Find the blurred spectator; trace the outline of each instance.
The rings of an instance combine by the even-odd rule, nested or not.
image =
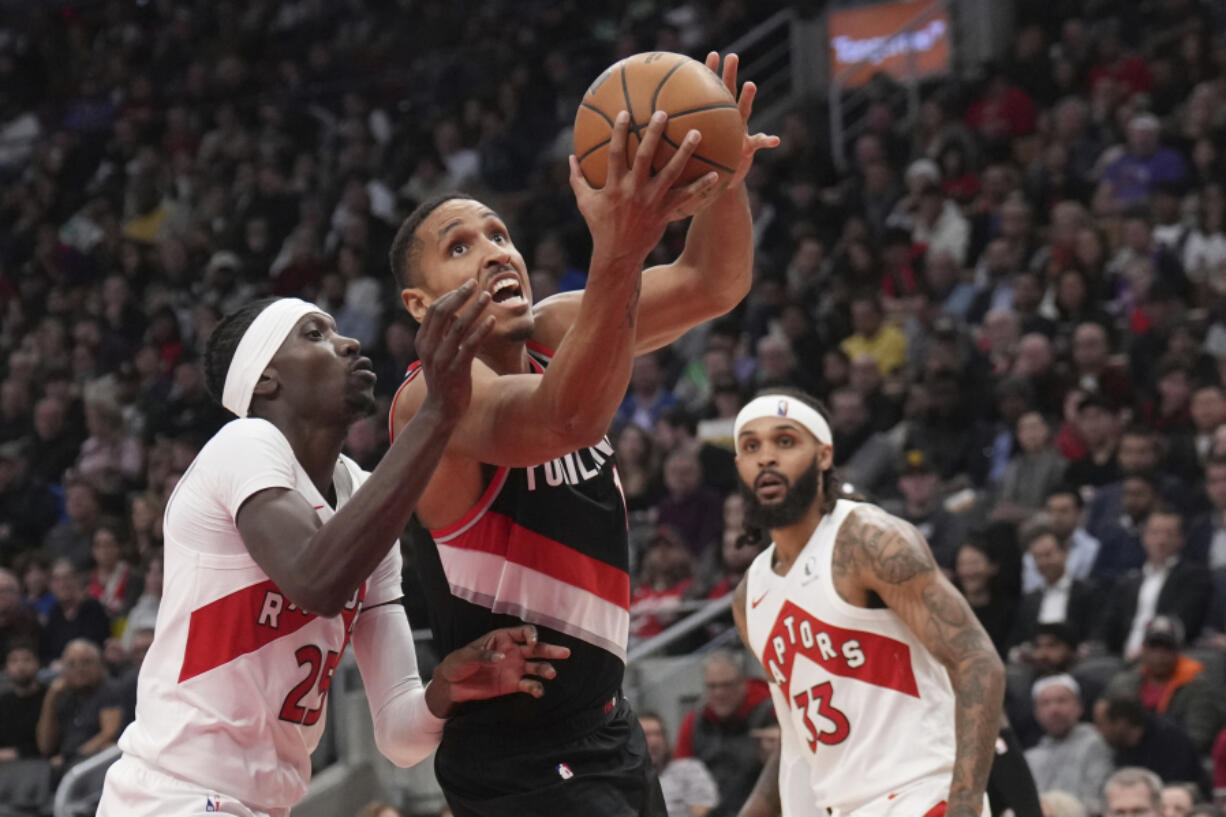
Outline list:
[[[1093,815],[1102,813],[1101,793],[1103,784],[1114,768],[1111,750],[1092,725],[1082,722],[1083,707],[1080,686],[1070,674],[1045,676],[1033,684],[1033,693],[1035,716],[1044,733],[1038,745],[1026,751],[1026,757],[1040,794],[1055,791],[1065,791],[1077,797]]]
[[[144,578],[141,594],[127,614],[127,622],[123,636],[126,648],[131,648],[131,635],[141,629],[154,630],[163,590],[163,553],[159,550],[148,553],[145,559],[143,572]]]
[[[1104,787],[1105,814],[1112,815],[1130,814],[1139,817],[1159,817],[1162,806],[1161,795],[1163,780],[1151,770],[1143,767],[1129,766],[1119,769],[1109,777]]]
[[[1042,506],[1049,491],[1061,482],[1066,463],[1051,444],[1051,430],[1043,416],[1037,410],[1022,414],[1017,423],[1017,438],[1020,451],[1005,469],[997,504],[993,514],[994,518],[1010,521],[1022,521]]]
[[[1160,817],[1187,817],[1190,812],[1200,799],[1200,794],[1197,790],[1195,785],[1184,783],[1172,783],[1164,786],[1161,795],[1162,808]]]
[[[752,790],[762,767],[751,731],[774,722],[774,712],[766,682],[757,678],[747,678],[743,672],[740,654],[721,650],[710,654],[703,662],[705,694],[701,708],[689,711],[680,725],[674,759],[696,758],[709,769],[719,788],[720,801],[709,817],[736,815]]]
[[[1156,117],[1147,113],[1138,115],[1128,122],[1126,152],[1104,168],[1101,183],[1094,199],[1096,211],[1105,214],[1118,214],[1132,206],[1146,203],[1158,184],[1183,182],[1187,173],[1186,161],[1177,151],[1160,145],[1161,122]]]
[[[735,489],[738,483],[734,455],[729,447],[696,438],[697,425],[692,414],[679,406],[674,406],[663,413],[653,427],[660,460],[677,450],[688,450],[696,452],[700,463],[705,484],[715,489],[720,493],[726,493]],[[736,406],[738,412],[742,401],[738,393]],[[731,439],[731,427],[727,435]]]
[[[659,357],[660,353],[641,355],[634,360],[629,392],[619,408],[615,422],[619,424],[633,422],[645,428],[653,428],[656,422],[668,408],[678,404],[677,398],[664,387],[664,375]]]
[[[954,561],[955,583],[961,591],[1002,657],[1006,654],[1015,614],[1015,601],[1001,592],[998,586],[1000,567],[990,554],[987,544],[979,538],[971,538],[957,548]]]
[[[37,655],[37,644],[32,641],[11,641],[5,657],[4,671],[9,687],[7,691],[0,695],[0,765],[10,761],[40,757],[36,736],[36,727],[46,689],[37,677],[40,666]]]
[[[143,472],[143,449],[137,437],[125,433],[120,407],[108,399],[96,398],[85,403],[86,424],[90,435],[82,444],[75,468],[79,477],[90,482],[101,493],[117,493],[129,484],[136,484]]]
[[[657,521],[676,531],[693,554],[697,557],[717,546],[721,527],[722,499],[714,489],[704,484],[702,467],[696,452],[685,447],[675,449],[665,457],[663,468],[664,495],[659,503]]]
[[[638,719],[646,739],[647,748],[655,773],[659,779],[664,798],[668,817],[706,817],[717,804],[719,797],[715,781],[702,761],[692,757],[674,759],[664,724],[659,716],[650,712],[639,712]]]
[[[128,513],[128,523],[136,554],[143,558],[153,551],[162,548],[162,538],[163,507],[158,497],[150,492],[132,494],[129,502]]]
[[[1095,589],[1086,582],[1076,579],[1067,570],[1068,553],[1053,528],[1041,521],[1030,524],[1021,534],[1021,544],[1031,558],[1043,581],[1043,586],[1024,595],[1016,615],[1011,643],[1029,650],[1038,624],[1061,623],[1069,627],[1078,641],[1083,640],[1091,634],[1099,608],[1099,597]]]
[[[633,423],[626,423],[616,435],[615,448],[619,473],[629,512],[633,513],[655,507],[661,493],[660,468],[653,439],[647,431]]]
[[[1158,508],[1145,520],[1142,538],[1146,559],[1144,566],[1122,578],[1108,596],[1095,636],[1112,652],[1130,659],[1140,656],[1146,626],[1158,614],[1179,618],[1189,639],[1199,635],[1207,610],[1210,592],[1210,579],[1206,568],[1181,559],[1183,544],[1182,521],[1178,514],[1166,508]]]
[[[883,309],[879,299],[873,294],[861,294],[854,297],[851,302],[853,334],[841,343],[840,348],[853,361],[863,354],[873,359],[882,375],[889,375],[906,362],[906,337],[898,327],[885,321]]]
[[[1106,520],[1094,530],[1100,541],[1100,549],[1091,574],[1094,579],[1107,585],[1124,575],[1143,566],[1146,561],[1146,549],[1144,545],[1144,531],[1149,518],[1162,502],[1158,486],[1158,478],[1151,472],[1137,472],[1124,477],[1120,482],[1120,508],[1118,516]]]
[[[988,78],[986,88],[982,96],[971,105],[966,114],[966,125],[990,146],[1007,145],[1012,138],[1033,132],[1036,122],[1036,111],[1034,102],[1025,91],[1011,83],[1005,73],[997,71]]]
[[[44,482],[29,473],[26,447],[20,440],[0,444],[0,562],[6,562],[18,553],[38,546],[56,521],[57,513],[55,498]]]
[[[39,749],[60,776],[76,762],[113,745],[124,725],[122,706],[117,702],[115,689],[107,679],[100,649],[93,643],[80,639],[68,643],[61,657],[63,674],[50,684],[44,699],[37,726],[37,740]]]
[[[1045,520],[1065,554],[1065,572],[1075,580],[1085,581],[1089,578],[1101,544],[1081,527],[1083,504],[1080,492],[1065,484],[1056,486],[1049,490],[1043,505]],[[1044,588],[1045,583],[1036,565],[1034,556],[1027,551],[1023,556],[1023,592],[1028,593]]]
[[[830,394],[830,423],[834,438],[834,463],[844,478],[859,490],[870,496],[878,496],[892,481],[898,455],[888,437],[872,427],[870,415],[862,395],[851,387],[839,387]]]
[[[91,642],[101,649],[110,633],[110,622],[103,606],[95,599],[85,595],[78,572],[70,562],[60,559],[52,565],[50,586],[58,601],[49,614],[42,633],[41,656],[45,663],[58,659],[71,641],[80,640]]]
[[[69,425],[68,409],[63,400],[49,395],[39,400],[35,405],[31,448],[29,452],[30,471],[35,480],[58,485],[64,472],[77,458],[84,437]]]
[[[1183,730],[1166,720],[1148,712],[1138,699],[1104,697],[1095,703],[1094,714],[1095,727],[1114,753],[1114,760],[1117,766],[1139,766],[1152,772],[1164,781],[1196,781],[1202,790],[1207,790],[1206,776],[1191,740]],[[1108,813],[1116,810],[1110,779],[1104,789]],[[1159,791],[1156,787],[1152,792],[1156,810]]]
[[[32,641],[37,643],[41,635],[40,623],[32,610],[22,604],[20,585],[16,576],[6,569],[0,567],[0,652],[6,653],[11,644]]]
[[[94,564],[86,588],[87,595],[99,601],[110,617],[122,617],[135,603],[141,592],[141,579],[125,559],[120,539],[120,530],[117,525],[105,523],[98,526],[94,532],[91,552]]]
[[[74,479],[65,486],[65,502],[66,518],[49,531],[45,540],[43,550],[50,558],[68,560],[76,569],[84,569],[89,566],[93,534],[101,519],[101,505],[96,489],[90,484],[78,479]]]
[[[37,552],[27,552],[17,559],[14,564],[15,572],[22,581],[22,603],[36,614],[40,622],[45,621],[57,601],[50,587],[50,574],[51,562]]]
[[[925,538],[938,564],[944,569],[952,570],[955,562],[955,554],[965,535],[965,527],[959,519],[945,508],[940,493],[940,478],[925,452],[917,448],[905,452],[897,469],[899,474],[897,483],[901,501],[884,501],[883,507],[914,525]]]
[[[1109,696],[1138,698],[1149,712],[1169,717],[1179,724],[1193,741],[1198,753],[1208,753],[1216,736],[1226,724],[1226,714],[1221,709],[1226,692],[1211,680],[1206,672],[1204,664],[1181,652],[1184,646],[1184,627],[1178,618],[1159,614],[1147,623],[1137,666],[1121,673],[1111,680],[1106,691]]]
[[[390,804],[382,802],[371,802],[358,811],[355,817],[402,817],[402,813],[395,807]],[[451,814],[447,810],[446,814]]]
[[[1088,817],[1089,812],[1081,800],[1074,795],[1064,791],[1054,790],[1040,794],[1041,817]]]
[[[694,582],[695,558],[674,531],[661,527],[652,537],[643,556],[638,582],[630,601],[631,633],[638,638],[646,638],[658,634],[679,618],[681,604]]]

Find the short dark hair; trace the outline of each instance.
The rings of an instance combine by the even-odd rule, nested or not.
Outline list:
[[[34,640],[23,637],[19,637],[11,640],[7,646],[4,655],[5,663],[11,654],[19,650],[25,650],[31,652],[37,660],[39,653],[38,646]]]
[[[223,398],[226,377],[235,352],[244,334],[261,312],[280,298],[274,297],[265,297],[247,303],[224,316],[214,328],[207,341],[204,357],[204,370],[206,386],[211,395],[220,403]]]
[[[1078,639],[1076,633],[1067,624],[1060,622],[1048,622],[1035,625],[1034,634],[1036,642],[1039,636],[1049,636],[1064,644],[1071,649],[1076,649],[1078,645]]]
[[[693,414],[683,406],[674,406],[664,411],[658,419],[674,429],[684,428],[691,437],[697,434],[697,421]]]
[[[1113,721],[1122,719],[1136,726],[1143,726],[1147,718],[1147,711],[1139,699],[1127,696],[1112,696],[1107,698],[1105,714],[1108,719]]]
[[[1054,529],[1049,525],[1043,522],[1040,522],[1024,527],[1020,537],[1020,543],[1023,551],[1028,551],[1031,545],[1038,540],[1045,537],[1051,537],[1056,540],[1057,544],[1062,551],[1066,549],[1065,543],[1061,542]]]
[[[1051,487],[1046,493],[1044,497],[1045,501],[1054,497],[1067,495],[1072,497],[1077,508],[1081,510],[1084,506],[1084,499],[1081,493],[1076,487],[1066,483],[1062,483]]]
[[[416,259],[421,250],[421,243],[416,234],[418,229],[424,220],[441,205],[451,200],[476,200],[471,194],[455,191],[450,191],[432,197],[420,203],[405,219],[397,231],[389,252],[389,261],[393,278],[401,289],[417,286],[421,283],[416,276]]]

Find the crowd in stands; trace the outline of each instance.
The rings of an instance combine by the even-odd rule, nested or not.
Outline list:
[[[1145,766],[1174,788],[1131,773],[1114,790],[1158,792],[1163,817],[1210,814],[1226,783],[1226,10],[1207,0],[1014,2],[1016,30],[1002,59],[927,82],[913,122],[883,76],[840,168],[819,111],[801,105],[772,124],[784,143],[760,157],[747,182],[756,225],[754,290],[738,310],[635,362],[630,389],[611,431],[632,521],[634,639],[661,633],[691,606],[729,594],[762,545],[746,533],[729,440],[736,409],[759,388],[781,384],[812,392],[828,406],[840,481],[916,525],[1010,663],[1008,711],[1041,788],[1060,817],[1110,812],[1103,784],[1119,766]],[[201,445],[229,417],[206,391],[200,360],[210,330],[225,312],[261,293],[313,298],[375,361],[382,412],[353,426],[346,452],[369,469],[387,448],[386,406],[413,356],[414,323],[403,313],[386,264],[391,235],[416,201],[454,187],[479,195],[507,218],[538,298],[583,285],[589,238],[567,183],[568,126],[589,80],[614,59],[651,48],[702,54],[725,46],[783,3],[710,0],[684,2],[256,0],[240,3],[88,0],[9,6],[0,18],[0,656],[0,802],[38,809],[65,768],[110,744],[132,715],[135,672],[153,634],[161,588],[161,516],[169,495]],[[707,697],[671,741],[666,723],[643,716],[654,758],[681,813],[732,814],[772,737],[757,682],[735,656],[705,666]],[[652,258],[670,261],[685,238],[676,224]]]

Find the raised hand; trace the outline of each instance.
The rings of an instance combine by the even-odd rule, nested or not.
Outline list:
[[[535,626],[525,625],[497,630],[447,655],[435,671],[430,686],[434,688],[435,705],[430,706],[436,715],[442,715],[452,704],[468,700],[476,700],[523,692],[539,699],[544,693],[543,681],[556,677],[556,671],[550,661],[566,659],[571,654],[568,648],[539,642]],[[445,696],[445,704],[439,699]]]
[[[775,148],[781,143],[777,136],[761,133],[749,134],[748,125],[757,91],[756,85],[752,82],[745,82],[738,95],[737,78],[740,57],[734,53],[729,54],[724,58],[722,76],[720,72],[720,58],[718,53],[713,51],[707,55],[706,64],[709,69],[721,77],[725,85],[736,100],[743,120],[748,127],[743,145],[741,161],[728,183],[728,188],[742,182],[751,167],[757,150]]]
[[[627,112],[621,111],[616,118],[608,147],[608,172],[605,187],[598,189],[592,188],[583,176],[575,155],[570,157],[570,182],[579,206],[593,236],[594,251],[616,256],[636,255],[636,262],[644,259],[660,240],[669,222],[687,217],[713,196],[718,180],[718,174],[711,172],[681,189],[671,190],[702,138],[698,130],[690,130],[671,159],[658,173],[652,174],[652,161],[665,129],[667,115],[660,110],[654,113],[643,135],[631,166],[627,166],[627,142],[630,118]]]
[[[435,300],[426,311],[415,341],[428,391],[427,399],[437,400],[441,409],[450,416],[459,417],[467,410],[471,397],[471,363],[482,342],[494,325],[494,316],[482,316],[491,296],[487,291],[476,291],[476,281],[471,279]]]

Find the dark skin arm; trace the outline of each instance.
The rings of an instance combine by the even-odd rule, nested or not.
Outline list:
[[[360,585],[375,569],[406,526],[445,448],[458,419],[466,410],[471,396],[471,367],[475,351],[492,326],[493,318],[482,315],[490,296],[484,292],[476,293],[473,281],[438,299],[428,310],[416,340],[430,392],[420,410],[364,484],[328,522],[321,525],[309,502],[298,492],[281,488],[267,489],[254,494],[240,507],[235,523],[251,555],[284,594],[299,607],[327,617],[338,615]]]
[[[924,539],[913,526],[874,507],[864,505],[847,516],[836,538],[832,563],[835,585],[850,603],[866,605],[868,592],[876,592],[890,609],[898,615],[948,671],[955,696],[955,761],[946,814],[950,817],[978,817],[993,760],[1004,695],[1005,680],[1003,664],[967,602],[939,570]]]
[[[99,711],[99,733],[81,745],[77,753],[81,757],[88,757],[114,744],[119,736],[122,724],[123,709],[119,707],[109,707]]]
[[[781,813],[781,803],[779,789],[779,773],[780,751],[777,747],[765,764],[752,792],[740,811],[738,817],[778,817]],[[747,629],[746,613],[747,581],[743,576],[735,591],[732,608],[735,623],[743,643],[750,648]]]

